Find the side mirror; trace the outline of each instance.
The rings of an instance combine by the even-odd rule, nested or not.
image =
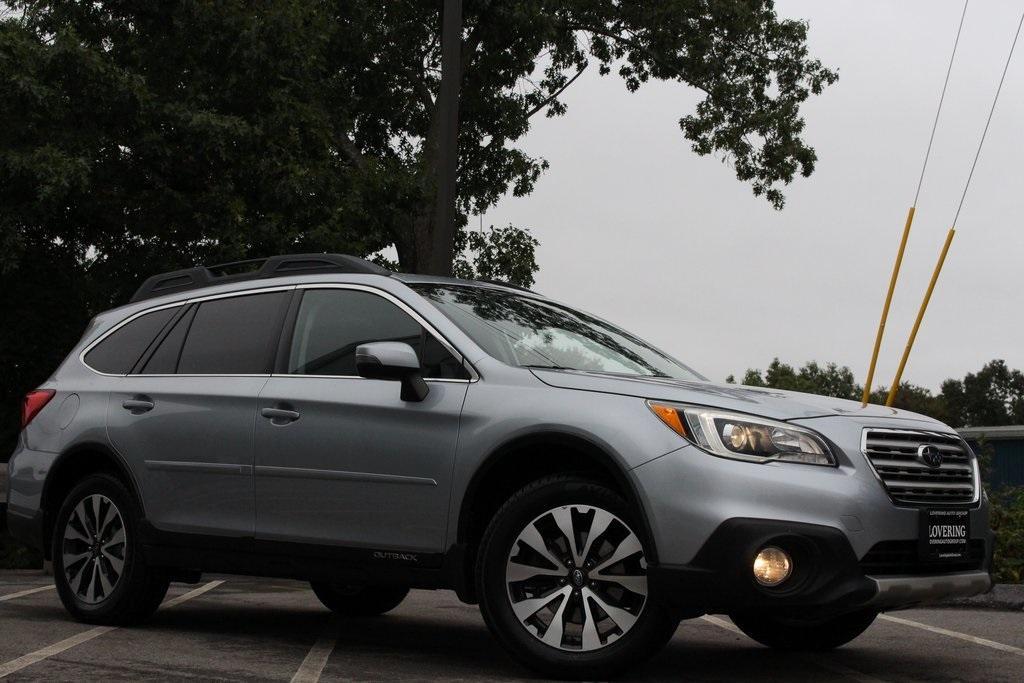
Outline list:
[[[413,348],[408,344],[400,342],[374,342],[360,345],[356,349],[355,359],[358,376],[370,379],[401,381],[401,400],[406,401],[424,401],[430,389],[422,376],[419,358]]]

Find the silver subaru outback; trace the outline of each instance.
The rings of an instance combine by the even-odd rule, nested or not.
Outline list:
[[[128,305],[98,315],[54,376],[25,398],[21,438],[9,464],[9,529],[52,559],[59,595],[74,618],[99,625],[137,622],[157,609],[171,581],[197,582],[204,571],[305,579],[328,609],[351,617],[383,614],[400,604],[410,588],[455,590],[462,601],[479,604],[488,627],[512,656],[544,675],[568,678],[609,677],[653,654],[671,637],[680,619],[726,613],[746,634],[770,647],[819,651],[840,646],[862,634],[879,612],[988,590],[992,535],[976,457],[951,427],[914,413],[790,392],[714,384],[672,357],[608,322],[528,291],[495,283],[396,274],[354,257],[316,253],[172,272],[148,279]]]

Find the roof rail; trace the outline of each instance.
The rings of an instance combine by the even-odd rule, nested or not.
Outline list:
[[[309,254],[280,255],[208,266],[200,266],[173,271],[153,276],[147,279],[130,299],[131,303],[169,294],[198,289],[214,285],[286,276],[296,274],[335,273],[350,273],[390,275],[390,271],[365,259],[343,254],[322,254]]]

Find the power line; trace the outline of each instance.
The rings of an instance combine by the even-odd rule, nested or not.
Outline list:
[[[978,147],[955,215],[951,227],[955,227],[960,214],[987,134],[1005,79],[1014,51],[1020,35],[1022,26],[1024,26],[1024,13],[1022,13],[999,83],[988,115]]]
[[[965,0],[960,20],[943,85],[925,155],[919,179],[912,206],[916,206],[922,186],[925,173],[929,159],[940,115],[947,89],[950,76],[962,31],[969,2],[969,0]]]

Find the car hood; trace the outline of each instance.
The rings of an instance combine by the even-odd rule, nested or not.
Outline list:
[[[872,404],[863,407],[859,402],[791,391],[731,384],[644,377],[625,377],[584,371],[532,369],[533,374],[544,383],[559,388],[634,396],[643,398],[700,405],[752,414],[779,420],[803,419],[838,415],[856,418],[869,418],[905,419],[942,425],[931,418],[911,412]]]

